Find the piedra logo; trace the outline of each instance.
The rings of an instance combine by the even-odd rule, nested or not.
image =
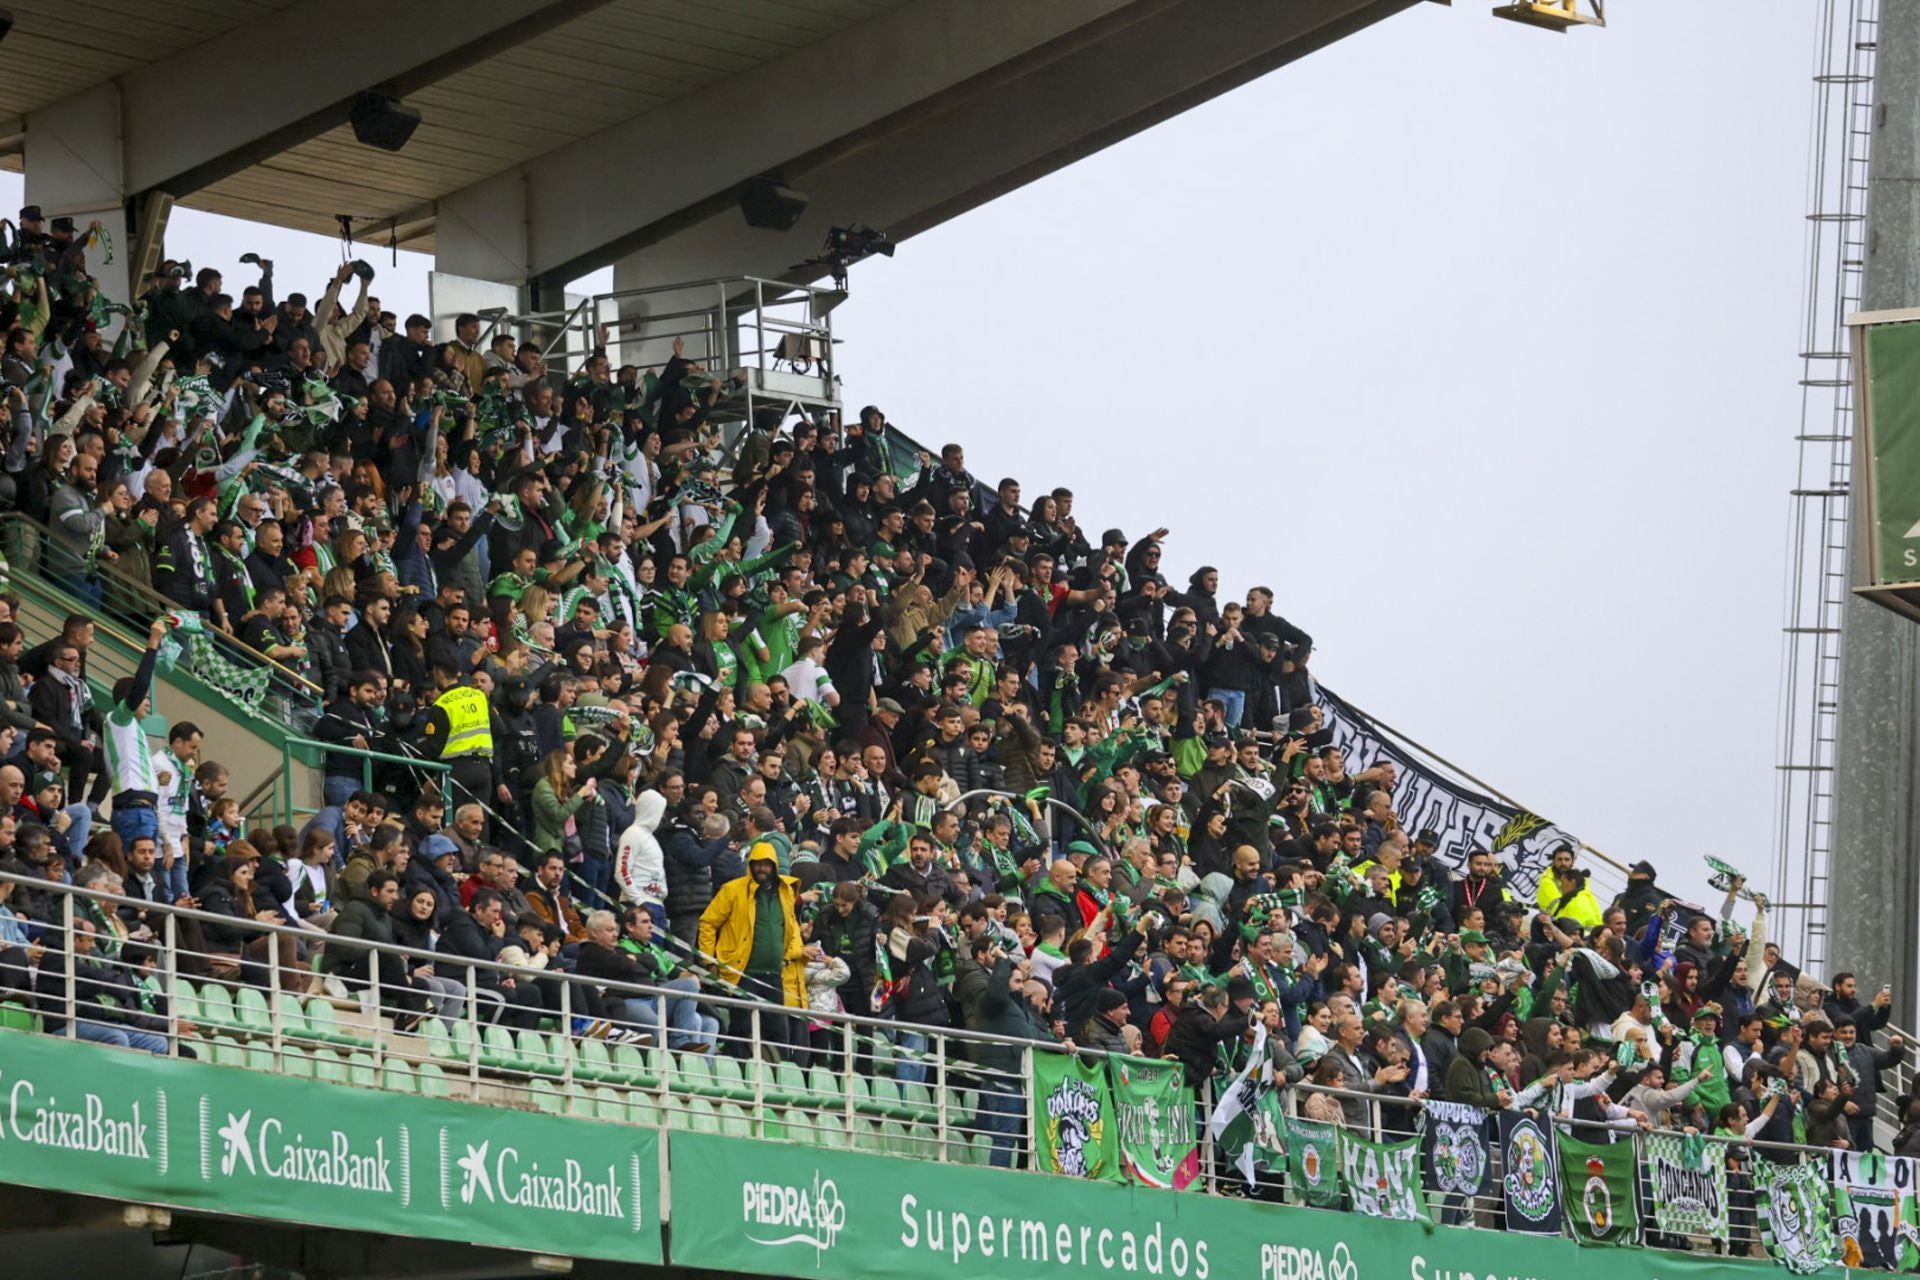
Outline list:
[[[1308,1247],[1279,1244],[1263,1244],[1261,1250],[1261,1280],[1359,1280],[1359,1269],[1346,1242],[1342,1241],[1335,1244],[1330,1252]]]
[[[762,1233],[748,1232],[747,1239],[769,1248],[797,1244],[814,1248],[817,1258],[833,1248],[846,1223],[847,1209],[832,1178],[823,1178],[816,1170],[810,1187],[779,1183],[747,1181],[742,1183],[742,1221]]]
[[[1099,1094],[1084,1081],[1070,1077],[1063,1080],[1046,1099],[1046,1136],[1048,1147],[1053,1153],[1060,1172],[1074,1176],[1086,1176],[1092,1169],[1091,1162],[1103,1142],[1104,1122]]]

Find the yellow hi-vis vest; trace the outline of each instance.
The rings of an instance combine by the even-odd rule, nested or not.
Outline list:
[[[475,688],[460,687],[443,692],[435,704],[446,713],[448,720],[448,735],[440,756],[443,761],[472,756],[492,756],[493,746],[489,706],[486,696]]]

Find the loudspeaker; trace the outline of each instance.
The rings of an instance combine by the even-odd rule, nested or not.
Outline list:
[[[390,98],[369,91],[360,93],[352,104],[350,122],[357,140],[363,144],[397,152],[403,148],[422,120],[419,111]]]
[[[785,186],[776,175],[760,175],[747,180],[740,190],[739,204],[749,226],[787,232],[794,227],[806,209],[809,200],[804,194]]]

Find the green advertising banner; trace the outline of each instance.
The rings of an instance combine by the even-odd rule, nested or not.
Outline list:
[[[1566,1219],[1576,1241],[1589,1246],[1627,1246],[1640,1242],[1639,1220],[1635,1203],[1636,1154],[1634,1142],[1589,1143],[1561,1134],[1558,1141],[1562,1185],[1567,1203]]]
[[[1920,578],[1920,323],[1893,323],[1868,327],[1865,332],[1866,390],[1869,412],[1876,576],[1880,582],[1909,582]]]
[[[1199,1169],[1199,1149],[1195,1123],[1195,1096],[1185,1082],[1184,1066],[1176,1061],[1114,1056],[1108,1059],[1110,1085],[1118,1131],[1117,1140],[1120,1170],[1124,1179],[1148,1186],[1181,1190],[1196,1185]]]
[[[1104,1062],[1086,1063],[1077,1054],[1038,1052],[1032,1055],[1035,1083],[1032,1107],[1032,1121],[1038,1167],[1045,1172],[1088,1178],[1119,1179],[1118,1128],[1114,1121],[1112,1098]]]
[[[1168,1196],[1144,1187],[907,1160],[820,1148],[677,1132],[668,1139],[672,1198],[671,1266],[754,1275],[874,1280],[1292,1280],[1578,1280],[1591,1274],[1593,1254],[1568,1239],[1429,1225],[1203,1195]],[[1607,1280],[1778,1280],[1771,1263],[1649,1249],[1620,1249],[1607,1257]]]
[[[115,1050],[51,1037],[0,1032],[0,1182],[220,1213],[572,1256],[659,1263],[663,1255],[658,1211],[659,1139],[655,1131],[333,1084]]]

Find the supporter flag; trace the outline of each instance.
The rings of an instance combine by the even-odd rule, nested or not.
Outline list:
[[[1338,1208],[1341,1203],[1341,1190],[1338,1169],[1338,1129],[1333,1125],[1288,1117],[1285,1122],[1286,1147],[1290,1180],[1302,1202],[1311,1207]]]
[[[1834,1151],[1831,1158],[1835,1205],[1835,1226],[1841,1263],[1850,1268],[1909,1271],[1920,1263],[1920,1233],[1915,1224],[1916,1161],[1909,1158],[1890,1157],[1874,1152]]]
[[[1110,1087],[1118,1129],[1117,1145],[1120,1175],[1126,1180],[1153,1187],[1183,1189],[1195,1185],[1199,1170],[1199,1154],[1194,1115],[1194,1092],[1186,1086],[1184,1068],[1178,1061],[1115,1056],[1107,1058]]]
[[[1112,1101],[1104,1063],[1089,1066],[1071,1053],[1037,1052],[1033,1054],[1034,1087],[1032,1119],[1038,1165],[1042,1171],[1079,1177],[1118,1179],[1117,1134]]]
[[[1503,1166],[1502,1193],[1507,1229],[1518,1233],[1561,1235],[1563,1215],[1558,1165],[1552,1128],[1524,1112],[1504,1111],[1497,1112],[1497,1131]]]
[[[1763,1242],[1770,1255],[1794,1274],[1814,1274],[1839,1261],[1839,1249],[1830,1214],[1825,1170],[1817,1164],[1776,1165],[1756,1153],[1753,1157],[1755,1197],[1761,1217]]]
[[[1460,776],[1457,771],[1339,698],[1323,685],[1317,685],[1316,696],[1334,745],[1341,748],[1348,777],[1385,762],[1395,765],[1394,806],[1401,827],[1407,831],[1432,830],[1439,835],[1438,858],[1463,872],[1467,856],[1474,847],[1490,849],[1507,866],[1506,881],[1516,894],[1529,899],[1553,849],[1564,842],[1580,848],[1582,842],[1547,819],[1489,795]]]
[[[1237,1169],[1250,1188],[1255,1185],[1260,1171],[1278,1166],[1285,1155],[1281,1137],[1284,1115],[1266,1046],[1267,1031],[1264,1023],[1257,1023],[1252,1049],[1244,1066],[1222,1093],[1209,1120],[1209,1129],[1227,1166]]]
[[[1340,1170],[1353,1210],[1372,1216],[1400,1220],[1426,1222],[1427,1216],[1420,1164],[1421,1138],[1417,1136],[1397,1143],[1378,1143],[1357,1138],[1344,1129],[1339,1132]]]
[[[1653,1218],[1660,1232],[1672,1236],[1707,1237],[1724,1243],[1728,1238],[1729,1220],[1725,1145],[1708,1142],[1697,1136],[1655,1132],[1644,1140],[1644,1155],[1648,1171]]]
[[[1639,1217],[1635,1204],[1635,1148],[1632,1142],[1588,1143],[1561,1133],[1557,1139],[1561,1175],[1569,1208],[1568,1219],[1574,1239],[1582,1245],[1609,1246],[1634,1245],[1639,1242]]]
[[[1483,1109],[1457,1103],[1430,1101],[1426,1105],[1425,1159],[1431,1187],[1436,1193],[1461,1197],[1478,1197],[1488,1193],[1491,1165],[1487,1142],[1487,1112]]]

